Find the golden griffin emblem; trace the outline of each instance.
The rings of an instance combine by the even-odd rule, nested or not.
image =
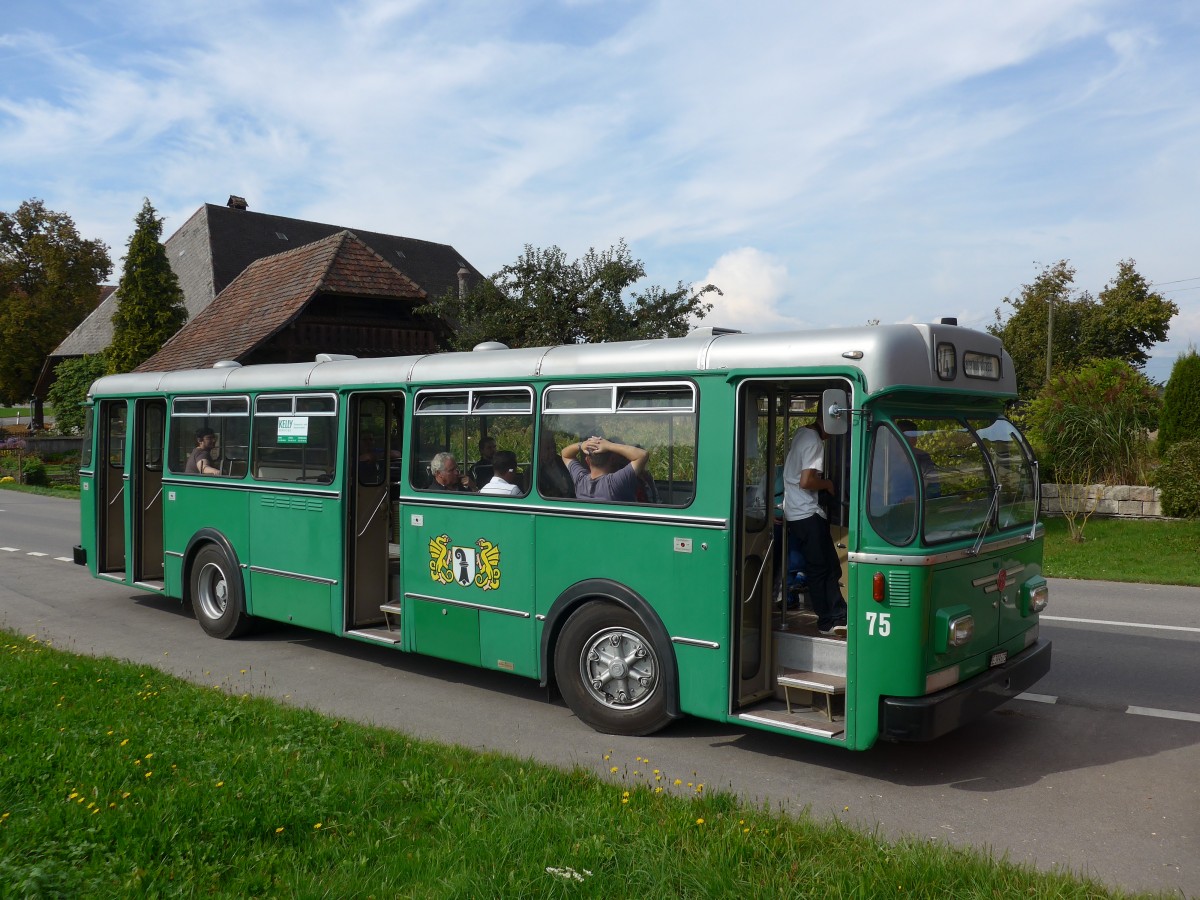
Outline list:
[[[450,562],[449,536],[445,533],[430,540],[429,547],[431,560],[429,566],[432,579],[440,584],[447,584],[454,580],[453,573]]]
[[[474,580],[475,585],[486,591],[499,588],[501,576],[499,565],[500,559],[500,547],[481,537],[476,543],[479,548],[479,567]]]

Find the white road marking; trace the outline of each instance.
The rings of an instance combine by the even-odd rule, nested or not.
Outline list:
[[[1053,704],[1057,703],[1058,698],[1056,696],[1025,692],[1017,695],[1015,699],[1021,699],[1034,702]]]
[[[44,557],[48,556],[48,553],[35,551],[31,551],[26,554],[34,557]]]
[[[1125,712],[1129,714],[1181,720],[1188,721],[1200,722],[1200,714],[1180,711],[1158,709],[1142,707],[1130,706]]]
[[[74,562],[74,558],[62,557],[55,557],[54,559],[57,561],[70,562]]]
[[[18,552],[20,548],[10,547],[0,547],[0,551],[14,552]]]
[[[1103,625],[1187,632],[1200,633],[1200,627],[1159,625],[1144,623],[1128,622],[1052,616],[1043,615],[1039,618],[1044,621],[1054,621],[1075,623]]]

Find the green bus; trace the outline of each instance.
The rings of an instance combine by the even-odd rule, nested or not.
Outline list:
[[[183,601],[210,636],[231,639],[258,621],[275,621],[539,680],[584,722],[603,733],[649,734],[685,714],[862,750],[878,741],[933,739],[1019,695],[1050,669],[1051,646],[1039,637],[1039,614],[1047,601],[1037,464],[1025,439],[1003,413],[1016,391],[1012,361],[994,336],[943,322],[758,335],[705,327],[675,339],[517,349],[489,342],[469,352],[369,359],[323,354],[310,363],[247,365],[219,361],[212,369],[111,375],[93,383],[81,473],[82,542],[75,556],[94,576]],[[826,516],[842,562],[841,588],[849,610],[845,633],[821,634],[810,611],[789,602],[778,500],[781,469],[793,434],[820,419],[825,432],[824,473],[836,487]],[[634,493],[616,501],[577,497],[565,472],[564,448],[597,434],[647,453]],[[430,468],[449,454],[463,471],[493,446],[516,456],[511,494],[443,489]]]

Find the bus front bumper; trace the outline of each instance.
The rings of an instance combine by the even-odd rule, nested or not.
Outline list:
[[[966,681],[932,694],[920,697],[885,697],[880,700],[880,739],[895,741],[922,741],[937,738],[979,717],[1028,689],[1050,670],[1052,642],[1042,641],[1007,662]]]

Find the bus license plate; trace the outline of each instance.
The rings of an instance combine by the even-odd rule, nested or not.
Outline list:
[[[989,663],[989,667],[994,667],[1002,665],[1006,663],[1008,654],[1007,650],[1002,650],[991,654]]]

